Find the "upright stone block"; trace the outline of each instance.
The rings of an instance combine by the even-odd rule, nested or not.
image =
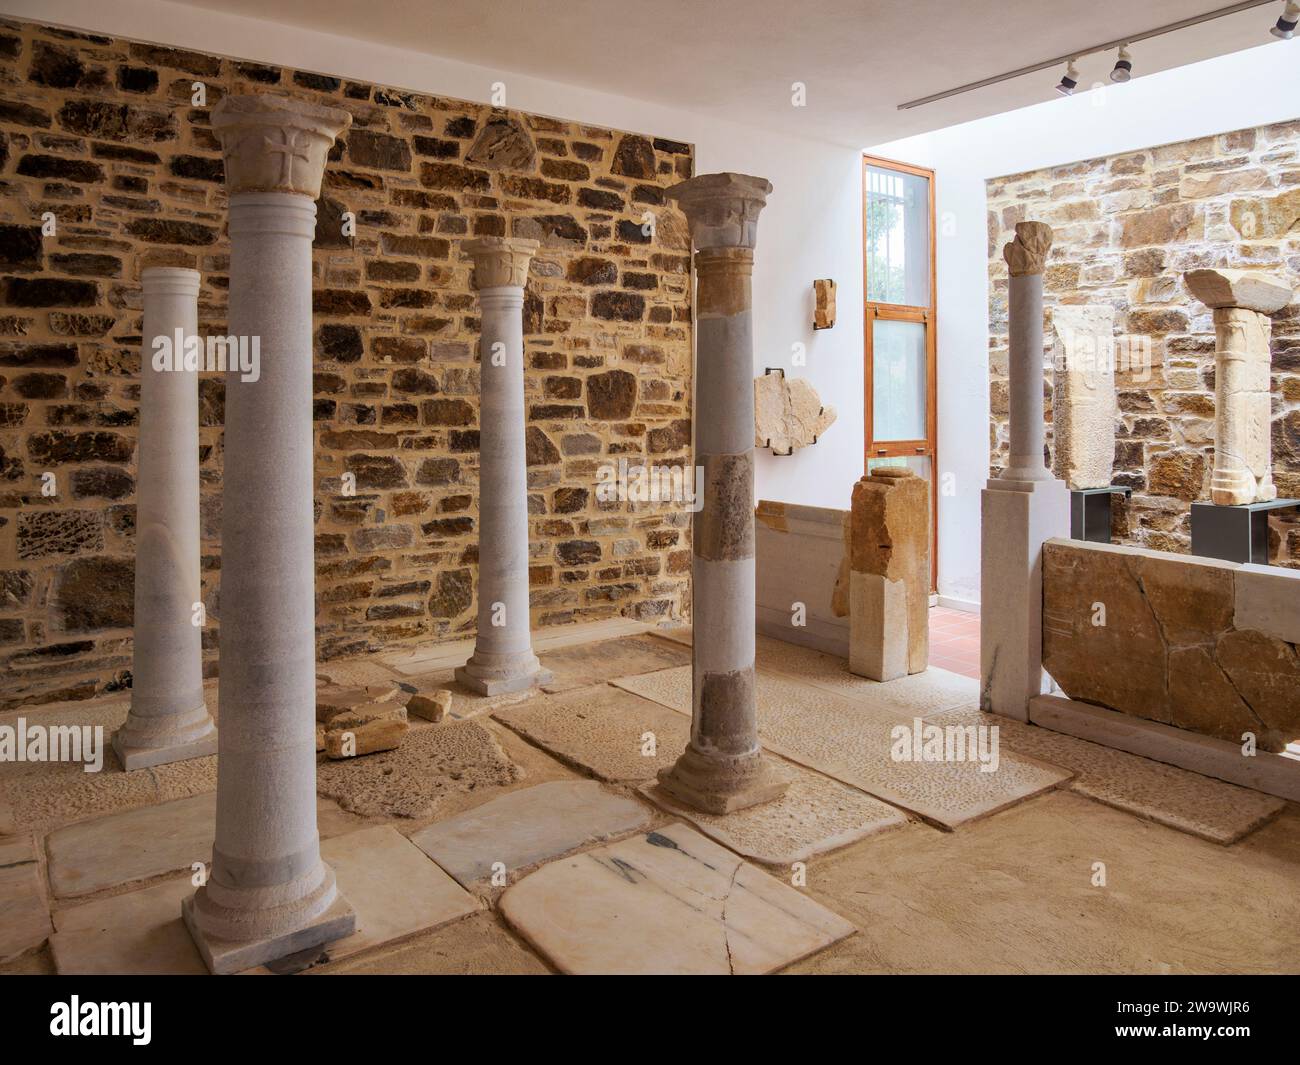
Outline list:
[[[183,905],[182,914],[206,964],[214,972],[238,971],[351,934],[356,916],[338,891],[334,873],[321,859],[316,817],[312,348],[312,250],[317,200],[328,150],[351,120],[347,112],[280,97],[232,95],[212,110],[212,128],[222,145],[230,207],[229,333],[259,340],[260,358],[256,377],[231,368],[226,377],[221,606],[222,632],[216,832],[209,878]]]
[[[851,625],[849,667],[852,673],[885,682],[928,667],[928,615],[930,576],[930,494],[927,482],[904,467],[883,467],[858,481],[853,488],[850,587],[850,617]]]
[[[478,623],[474,654],[456,673],[457,681],[485,696],[523,690],[549,682],[551,673],[542,669],[531,647],[528,560],[528,492],[526,458],[522,317],[523,293],[531,260],[539,245],[535,240],[487,237],[465,242],[461,248],[474,264],[472,284],[478,290],[481,315],[480,371],[481,394],[480,423],[479,554]]]
[[[753,356],[751,279],[757,220],[772,186],[766,179],[731,173],[702,175],[674,186],[667,194],[679,203],[688,220],[696,253],[697,290],[696,461],[705,471],[703,506],[693,521],[693,712],[690,744],[674,766],[660,773],[660,785],[674,798],[694,808],[720,815],[780,797],[789,783],[763,755],[758,738],[755,681],[755,602],[753,466],[754,444]]]
[[[1077,306],[1061,304],[1053,310],[1053,471],[1072,491],[1110,487],[1113,469],[1116,421],[1118,413],[1115,390],[1114,339],[1114,309],[1108,305]]]
[[[1003,248],[1010,273],[1009,295],[1011,452],[1007,468],[989,481],[981,497],[981,708],[1023,721],[1029,720],[1029,699],[1045,690],[1042,664],[1042,545],[1048,538],[1069,536],[1069,491],[1064,482],[1053,478],[1044,461],[1042,273],[1052,240],[1051,228],[1033,221],[1016,224],[1016,239]]]
[[[189,346],[198,344],[197,309],[200,275],[193,269],[153,265],[142,270],[143,306],[133,650],[131,708],[125,724],[112,735],[113,748],[127,771],[216,753],[218,736],[203,693],[199,511],[198,365]]]
[[[1202,269],[1187,272],[1183,277],[1191,294],[1212,309],[1216,332],[1215,423],[1215,450],[1211,486],[1211,502],[1221,505],[1236,505],[1270,501],[1278,497],[1271,473],[1271,323],[1268,316],[1286,307],[1294,297],[1290,284],[1267,274],[1236,270]]]

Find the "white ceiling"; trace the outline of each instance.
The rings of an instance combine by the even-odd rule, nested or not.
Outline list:
[[[1059,69],[1047,70],[909,111],[897,111],[897,104],[1229,5],[1229,0],[193,0],[191,0],[175,1],[314,29],[653,102],[724,119],[860,147],[912,135],[1055,98]],[[1269,42],[1268,30],[1284,6],[1278,1],[1133,46],[1137,77]],[[1115,57],[1111,52],[1081,61],[1081,86],[1106,79]],[[807,107],[791,107],[791,82],[807,85]]]

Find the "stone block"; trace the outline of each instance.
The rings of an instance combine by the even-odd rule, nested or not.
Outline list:
[[[1053,312],[1053,472],[1072,490],[1108,487],[1111,483],[1117,409],[1115,392],[1114,333],[1114,311],[1109,305],[1060,305]]]

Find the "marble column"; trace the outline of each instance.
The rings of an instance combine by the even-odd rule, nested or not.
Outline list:
[[[1269,316],[1290,304],[1293,294],[1288,282],[1267,274],[1238,270],[1203,269],[1187,272],[1183,277],[1190,293],[1212,310],[1216,333],[1215,422],[1215,447],[1210,496],[1215,505],[1236,505],[1270,501],[1278,497],[1271,473],[1271,324]]]
[[[480,365],[479,558],[477,632],[473,656],[454,674],[459,683],[486,696],[523,690],[549,682],[551,674],[542,668],[532,649],[529,612],[528,495],[526,455],[522,315],[524,289],[531,260],[539,245],[535,240],[487,237],[461,243],[462,251],[473,263],[472,285],[478,292],[481,324]]]
[[[195,269],[155,265],[142,270],[143,312],[137,487],[137,519],[131,709],[124,725],[113,734],[113,748],[127,771],[216,753],[217,733],[204,699],[201,651],[202,617],[195,612],[201,601],[199,511],[198,365],[185,366],[185,339],[177,346],[177,336],[197,342],[197,300],[201,276]]]
[[[696,253],[696,368],[695,413],[696,461],[704,470],[703,506],[693,519],[693,706],[690,744],[674,766],[659,773],[659,785],[674,799],[709,813],[727,813],[780,797],[789,783],[762,753],[758,737],[755,685],[754,443],[753,353],[751,279],[758,216],[772,187],[766,179],[731,173],[697,176],[667,190],[687,217]]]
[[[1006,468],[988,481],[981,499],[981,708],[1027,722],[1030,699],[1046,690],[1042,662],[1042,544],[1046,539],[1069,536],[1069,489],[1047,469],[1044,454],[1044,366],[1042,276],[1053,235],[1049,225],[1029,220],[1015,225],[1015,240],[1003,248],[1009,269],[1010,454]]]
[[[212,127],[222,146],[229,200],[230,265],[229,334],[260,343],[260,358],[253,374],[233,368],[226,374],[220,632],[220,715],[216,829],[212,863],[206,884],[183,903],[183,916],[206,963],[215,973],[242,970],[346,936],[354,930],[356,916],[337,889],[334,874],[321,860],[316,815],[312,368],[312,252],[317,198],[328,151],[351,117],[344,111],[272,96],[230,96],[212,111]]]

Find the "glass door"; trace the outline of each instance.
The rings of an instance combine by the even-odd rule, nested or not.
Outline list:
[[[931,482],[931,590],[937,583],[936,411],[935,407],[936,365],[935,324],[934,193],[933,170],[864,156],[865,467],[868,471],[881,465],[906,465]]]

